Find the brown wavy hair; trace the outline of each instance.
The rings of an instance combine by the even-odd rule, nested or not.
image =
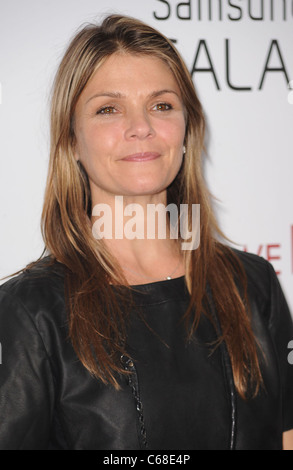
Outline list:
[[[241,292],[245,293],[245,275],[237,257],[222,241],[223,236],[213,213],[210,195],[203,177],[202,165],[205,125],[203,110],[196,94],[189,71],[171,41],[151,27],[134,18],[116,15],[110,15],[99,25],[87,24],[73,38],[60,64],[54,83],[51,110],[51,152],[42,218],[42,232],[47,253],[65,266],[66,280],[66,303],[69,317],[69,334],[74,348],[83,365],[96,377],[119,388],[119,375],[124,373],[120,358],[124,351],[127,327],[123,305],[130,301],[129,290],[121,269],[102,241],[94,239],[91,230],[91,199],[87,176],[81,164],[76,163],[73,150],[75,145],[74,122],[75,106],[80,95],[95,71],[110,55],[121,52],[131,54],[150,55],[161,59],[168,65],[179,85],[187,117],[185,143],[187,150],[181,170],[167,192],[168,203],[187,204],[190,209],[193,204],[200,204],[200,245],[198,249],[185,252],[186,282],[190,295],[190,304],[186,314],[188,337],[192,336],[203,311],[208,315],[210,302],[207,292],[209,286],[221,328],[217,344],[225,341],[231,360],[236,389],[244,398],[252,384],[256,394],[261,381],[257,347],[252,330],[248,313],[248,305],[245,295],[240,295],[238,285],[242,286]],[[112,289],[110,284],[123,285],[123,289]]]

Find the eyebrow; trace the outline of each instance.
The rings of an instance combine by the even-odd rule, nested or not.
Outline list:
[[[86,104],[93,99],[99,97],[108,97],[117,99],[121,99],[126,98],[126,95],[124,95],[119,92],[114,92],[106,91],[99,93],[95,94],[89,98],[86,102]],[[155,98],[163,94],[171,93],[176,95],[179,99],[179,97],[178,93],[174,90],[170,89],[162,89],[164,90],[160,90],[152,92],[148,97],[149,98]]]

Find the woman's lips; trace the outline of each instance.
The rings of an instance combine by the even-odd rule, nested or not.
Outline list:
[[[153,160],[159,157],[160,155],[159,153],[155,152],[141,152],[143,153],[138,153],[126,156],[127,157],[122,158],[123,161],[138,162],[143,162]]]

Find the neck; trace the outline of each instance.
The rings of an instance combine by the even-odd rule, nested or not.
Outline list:
[[[144,240],[147,242],[151,240],[167,240],[172,237],[169,220],[170,212],[166,210],[166,193],[158,195],[151,195],[146,197],[140,196],[135,197],[115,196],[108,195],[103,199],[103,203],[96,203],[93,201],[92,221],[93,227],[93,235],[97,238],[102,238],[106,240],[113,240],[113,246],[118,241],[125,240],[125,247],[131,248],[134,245],[143,245],[140,243],[135,243],[139,240]]]
[[[115,258],[122,269],[129,284],[144,284],[149,282],[153,282],[180,276],[184,274],[184,266],[182,252],[178,247],[176,240],[162,240],[158,239],[152,240],[135,240],[131,241],[125,239],[121,240],[105,240],[106,245]]]
[[[151,281],[166,279],[174,274],[179,275],[183,274],[182,252],[179,248],[178,240],[173,238],[170,232],[169,214],[166,210],[166,192],[159,195],[132,197],[117,196],[104,198],[103,204],[93,204],[92,230],[95,238],[102,238],[107,247],[123,270],[126,278],[130,284],[141,284],[143,279]]]

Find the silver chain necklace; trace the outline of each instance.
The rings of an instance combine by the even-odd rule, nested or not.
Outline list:
[[[125,266],[122,266],[122,268],[130,272],[140,278],[150,280],[155,281],[154,278],[153,278],[140,274],[133,270]],[[160,280],[171,280],[173,275],[174,275],[178,268],[180,264],[181,260],[180,259],[177,265],[173,271],[167,276]]]

